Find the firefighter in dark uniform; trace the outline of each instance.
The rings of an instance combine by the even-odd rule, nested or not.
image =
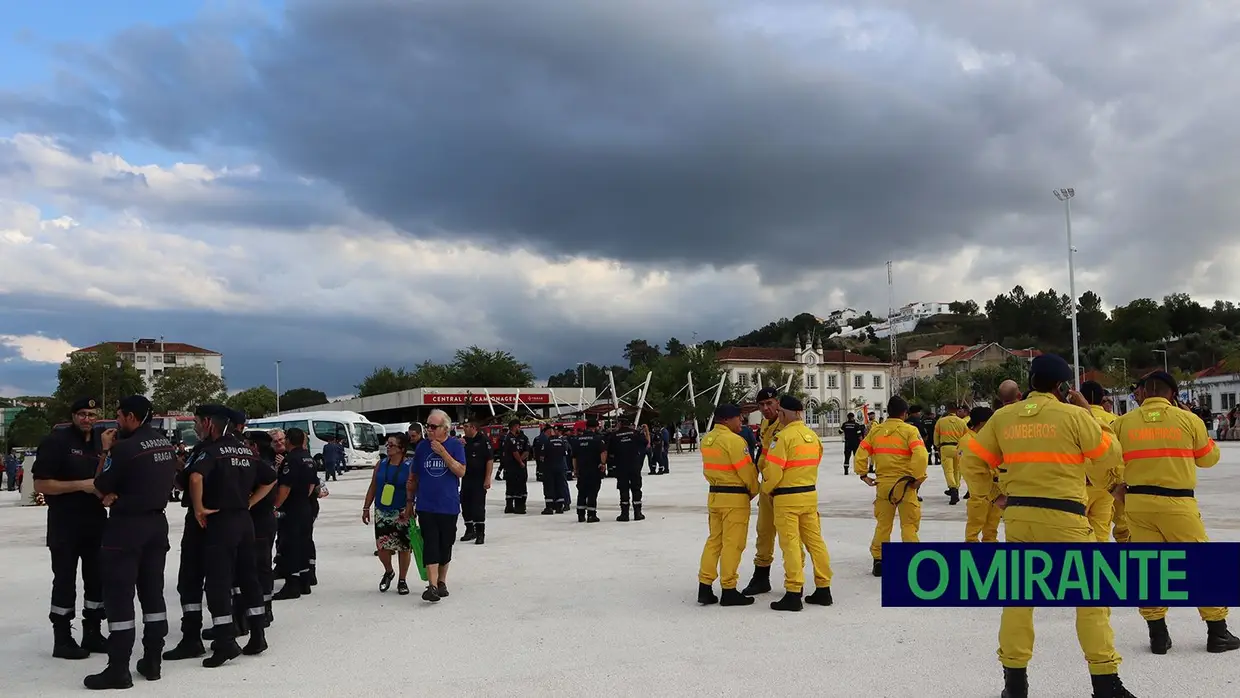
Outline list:
[[[206,442],[190,473],[188,494],[193,507],[196,524],[204,529],[204,563],[207,601],[215,631],[211,646],[212,655],[203,660],[203,667],[214,668],[243,654],[256,655],[265,650],[265,608],[255,562],[254,530],[249,511],[252,496],[262,499],[274,485],[274,473],[262,467],[262,461],[232,433],[233,412],[224,406],[212,405],[206,410],[208,427]],[[234,578],[240,590],[246,612],[251,622],[249,642],[243,650],[237,643],[233,618],[233,596]]]
[[[102,543],[103,592],[109,627],[107,667],[100,673],[86,677],[83,684],[91,690],[128,688],[133,685],[129,667],[136,635],[135,590],[142,609],[143,653],[137,664],[138,673],[151,682],[161,677],[161,656],[168,627],[164,590],[164,568],[169,545],[166,509],[176,474],[176,449],[167,436],[149,425],[153,411],[150,401],[138,394],[120,400],[116,427],[101,434],[101,464],[94,486],[111,512]]]
[[[864,426],[855,420],[855,415],[852,413],[848,413],[845,421],[840,428],[840,432],[844,438],[844,459],[843,468],[845,476],[849,474],[850,462],[857,451],[864,437]]]
[[[310,587],[316,586],[318,582],[316,569],[317,565],[317,550],[314,538],[314,526],[320,511],[320,499],[327,494],[312,457],[307,449],[302,447],[302,457],[309,462],[315,485],[310,498],[310,515],[306,533],[307,569],[304,575],[304,593],[311,593]]]
[[[176,646],[163,654],[163,660],[174,661],[200,657],[206,652],[202,640],[204,583],[203,554],[204,529],[196,523],[190,497],[184,495],[188,491],[190,474],[203,453],[212,415],[219,412],[209,405],[203,405],[196,408],[194,428],[198,441],[190,451],[183,463],[179,462],[176,478],[176,487],[182,490],[181,505],[186,511],[180,547],[177,589],[182,611],[180,626],[182,638]]]
[[[268,625],[273,622],[272,601],[274,590],[273,548],[276,536],[275,502],[277,495],[275,488],[271,488],[267,495],[256,501],[251,497],[252,504],[250,510],[255,531],[256,563],[266,611],[265,618]],[[264,431],[252,431],[245,434],[246,441],[273,474],[276,472],[274,464],[276,455],[270,434]]]
[[[466,473],[461,482],[461,507],[466,529],[460,542],[474,541],[478,546],[485,543],[485,496],[491,485],[494,463],[489,437],[479,430],[479,422],[470,420],[464,427],[466,462]]]
[[[620,498],[621,514],[617,517],[617,521],[629,521],[630,502],[633,508],[633,519],[639,521],[645,518],[642,512],[642,461],[649,446],[644,434],[634,429],[631,419],[625,417],[620,420],[619,428],[609,441],[607,448],[609,458],[615,462],[615,472]]]
[[[532,456],[535,462],[535,481],[542,482],[545,478],[546,450],[547,444],[550,438],[551,426],[545,424],[541,426],[539,435],[532,440],[531,447]]]
[[[101,629],[105,613],[99,557],[107,513],[94,488],[94,480],[99,461],[92,431],[98,416],[99,403],[94,398],[83,398],[71,405],[72,426],[68,428],[54,430],[39,445],[32,471],[35,492],[43,495],[47,506],[47,545],[50,551],[53,577],[49,617],[54,629],[53,657],[65,659],[85,659],[91,652],[102,653],[108,651]],[[83,643],[79,646],[73,637],[71,624],[75,615],[77,574],[80,560],[83,585]]]
[[[598,422],[596,417],[588,417],[585,431],[577,436],[572,444],[572,464],[574,477],[577,482],[577,514],[579,522],[600,522],[597,513],[597,498],[605,472],[608,453],[605,438],[598,433]]]
[[[284,586],[273,596],[273,600],[292,600],[311,593],[308,575],[311,556],[311,528],[314,509],[312,505],[318,485],[314,462],[305,448],[306,434],[302,429],[294,428],[286,431],[285,436],[288,450],[279,471],[275,506],[279,512],[278,535],[280,564],[276,574],[285,580]]]
[[[543,487],[545,507],[541,513],[545,515],[563,513],[567,510],[567,504],[564,498],[564,493],[568,488],[566,475],[571,451],[570,443],[559,431],[557,427],[553,426],[547,431],[548,437],[544,447],[544,468]]]
[[[531,448],[529,440],[521,430],[519,420],[512,420],[509,425],[509,431],[500,442],[502,465],[505,474],[506,504],[504,513],[526,514],[526,508],[528,469],[526,464]]]

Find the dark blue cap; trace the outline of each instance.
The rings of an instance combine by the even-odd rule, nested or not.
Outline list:
[[[1148,374],[1141,379],[1141,383],[1147,383],[1151,381],[1155,381],[1160,382],[1171,388],[1173,392],[1179,392],[1178,381],[1169,373],[1162,370],[1157,370]]]
[[[119,409],[129,414],[137,416],[143,420],[151,416],[152,410],[152,404],[144,395],[131,395],[121,399],[118,404]]]
[[[243,425],[246,421],[246,414],[240,410],[231,409],[228,410],[230,422],[235,425]]]
[[[779,394],[777,390],[773,387],[763,387],[757,394],[755,399],[759,402],[764,400],[776,398]]]
[[[736,404],[721,404],[715,408],[714,417],[715,421],[721,421],[743,416],[741,410]]]
[[[1057,382],[1067,382],[1073,380],[1073,371],[1068,362],[1058,355],[1050,354],[1043,354],[1034,358],[1030,365],[1030,378],[1036,376]]]
[[[70,413],[75,413],[82,410],[92,409],[96,409],[100,407],[99,401],[92,397],[85,397],[79,399],[70,405]]]
[[[803,403],[797,398],[791,395],[785,395],[780,398],[779,405],[784,410],[800,412],[804,409]]]
[[[231,410],[225,406],[220,404],[204,404],[197,407],[194,413],[196,417],[217,418],[223,418],[231,420]]]

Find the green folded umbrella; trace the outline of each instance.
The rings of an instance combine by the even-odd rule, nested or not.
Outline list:
[[[423,553],[424,543],[420,528],[417,523],[416,518],[412,518],[409,523],[409,539],[418,573],[422,581],[428,581],[427,571],[423,561]]]

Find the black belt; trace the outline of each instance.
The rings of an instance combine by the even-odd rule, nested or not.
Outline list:
[[[801,486],[781,488],[776,488],[771,492],[771,496],[776,496],[788,494],[794,494],[799,493],[812,492],[816,490],[816,485],[807,485],[805,486]]]
[[[1038,497],[1008,497],[1006,505],[1010,507],[1024,507],[1048,509],[1085,516],[1086,512],[1085,504],[1072,500]]]
[[[888,497],[889,502],[893,505],[898,505],[903,501],[909,490],[916,481],[916,478],[909,476],[903,476],[896,481],[889,492]],[[897,487],[899,487],[903,484],[904,486],[898,499],[893,499]]]
[[[1142,485],[1131,485],[1126,487],[1126,494],[1152,495],[1159,496],[1181,498],[1191,498],[1195,496],[1194,489],[1178,489],[1166,488],[1158,486]]]
[[[959,442],[943,442],[939,444],[940,447],[945,446],[957,446]]]
[[[750,492],[747,487],[741,486],[722,486],[712,485],[708,488],[710,493],[716,493],[739,494],[749,495]]]

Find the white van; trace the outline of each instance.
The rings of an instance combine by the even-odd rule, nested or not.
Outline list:
[[[292,413],[250,420],[247,424],[247,430],[258,429],[269,430],[278,428],[286,431],[292,428],[299,428],[307,434],[307,448],[313,456],[318,468],[322,469],[322,449],[334,436],[339,436],[345,451],[345,469],[370,468],[380,459],[380,426],[372,423],[359,413],[347,411],[313,411]]]

